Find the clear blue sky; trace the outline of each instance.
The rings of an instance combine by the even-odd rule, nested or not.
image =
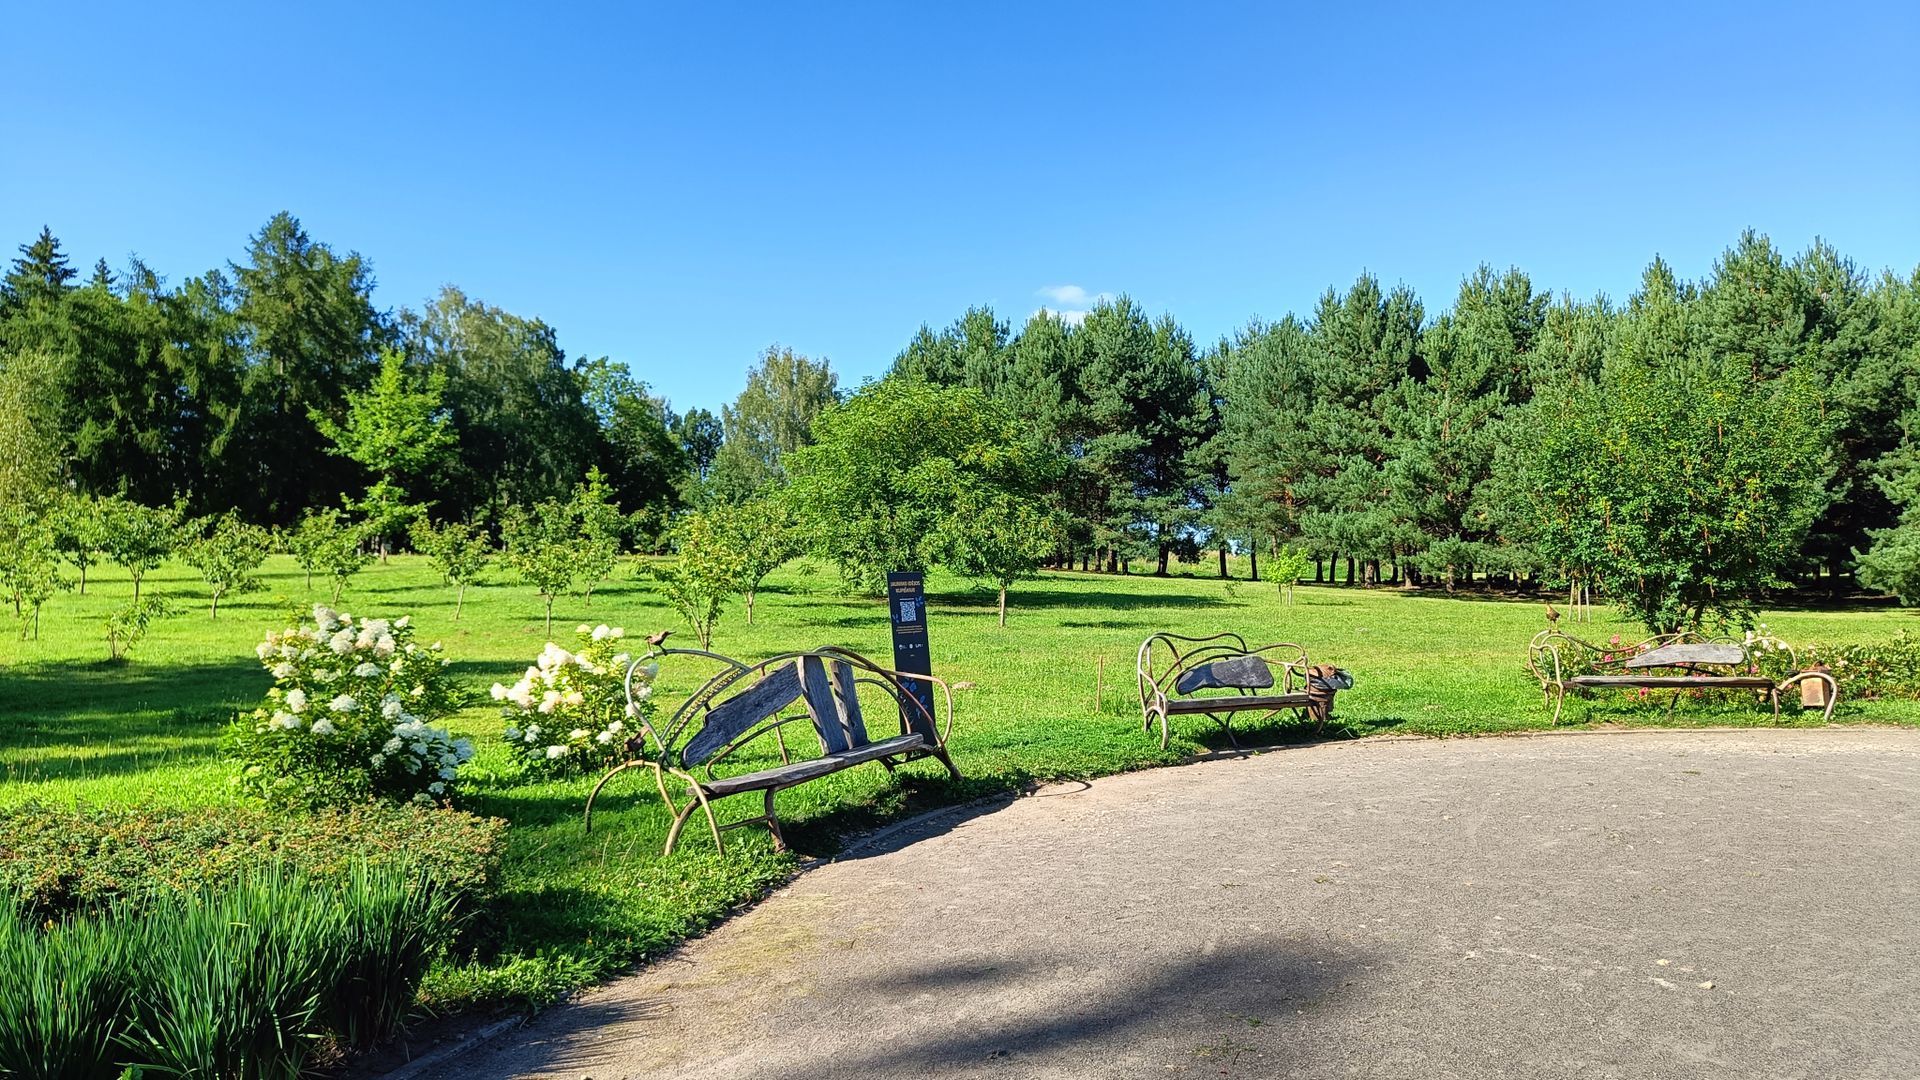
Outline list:
[[[1321,291],[1366,269],[1413,286],[1436,312],[1477,262],[1521,266],[1550,288],[1625,296],[1654,252],[1695,277],[1749,224],[1795,252],[1819,234],[1869,269],[1920,264],[1920,4],[1874,0],[1851,5],[1416,5],[1367,11],[1357,5],[1022,4],[506,5],[435,3],[13,5],[1,22],[0,238],[9,250],[49,223],[79,263],[138,253],[174,281],[226,262],[274,211],[292,210],[315,237],[373,260],[381,307],[416,306],[445,282],[514,312],[548,319],[570,353],[618,357],[682,408],[729,399],[756,353],[774,341],[831,359],[847,384],[880,372],[922,321],[940,325],[984,301],[1017,323],[1058,295],[1128,292],[1154,312],[1172,311],[1203,343],[1255,316],[1307,310]]]

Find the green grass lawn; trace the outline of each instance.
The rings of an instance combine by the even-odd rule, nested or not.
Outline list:
[[[914,763],[894,778],[877,766],[846,771],[779,796],[790,839],[802,853],[831,853],[840,836],[922,808],[1056,778],[1075,778],[1156,765],[1225,744],[1202,717],[1180,720],[1168,752],[1140,732],[1132,659],[1141,638],[1159,629],[1199,635],[1224,630],[1303,643],[1314,660],[1348,667],[1358,684],[1338,700],[1339,732],[1461,735],[1544,728],[1549,714],[1522,663],[1525,642],[1545,624],[1540,602],[1303,585],[1289,606],[1269,584],[1057,572],[1015,588],[1008,627],[996,627],[992,593],[937,574],[930,582],[930,638],[937,675],[974,685],[958,694],[952,751],[966,781],[952,784],[935,762]],[[533,591],[507,583],[469,590],[462,620],[453,622],[453,594],[422,559],[399,556],[354,578],[338,605],[355,615],[414,616],[422,642],[441,640],[476,702],[451,723],[480,748],[463,777],[465,807],[512,822],[504,901],[488,925],[489,953],[436,974],[429,989],[443,1005],[542,996],[610,973],[707,925],[791,871],[758,829],[729,833],[730,857],[717,859],[701,830],[670,860],[657,857],[668,822],[645,774],[628,773],[604,795],[592,837],[582,834],[579,813],[590,781],[520,783],[497,740],[502,721],[484,692],[494,681],[511,682],[547,640]],[[107,664],[102,619],[130,590],[124,575],[111,567],[95,572],[86,597],[65,593],[45,609],[39,641],[0,640],[0,804],[28,799],[201,805],[236,800],[218,742],[231,711],[255,706],[270,683],[252,648],[292,607],[326,599],[325,586],[310,592],[289,559],[269,563],[265,589],[224,603],[218,621],[208,621],[204,585],[177,563],[149,575],[145,588],[171,596],[176,608],[122,664]],[[756,626],[745,627],[736,604],[716,635],[715,649],[745,658],[834,643],[890,660],[885,602],[836,596],[831,570],[796,562],[774,576],[759,598]],[[587,604],[575,596],[556,605],[555,630],[565,644],[577,622],[615,623],[635,635],[679,624],[652,587],[625,569]],[[1794,644],[1884,640],[1917,617],[1895,609],[1806,607],[1768,612],[1769,627]],[[1622,696],[1570,704],[1562,726],[1665,724],[1664,703]],[[1682,703],[1676,724],[1773,724],[1750,698]],[[1920,725],[1920,702],[1842,703],[1836,721]],[[1248,745],[1311,737],[1310,728],[1280,720],[1243,738]],[[1642,636],[1601,609],[1583,637]],[[1104,698],[1096,703],[1096,672],[1104,661]]]

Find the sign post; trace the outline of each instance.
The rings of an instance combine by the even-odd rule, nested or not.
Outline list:
[[[890,572],[887,579],[895,670],[905,673],[931,676],[931,659],[927,636],[923,573],[915,572]],[[933,684],[919,680],[902,680],[904,690],[915,698],[926,711],[924,717],[904,715],[908,730],[926,733],[932,717],[936,717]],[[912,711],[903,707],[903,713]]]

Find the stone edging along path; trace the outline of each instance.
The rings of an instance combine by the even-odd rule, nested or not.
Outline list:
[[[1083,943],[1085,955],[1056,956],[1053,938],[1024,936],[1033,928],[1002,925],[999,913],[1020,899],[1003,897],[969,909],[966,899],[980,896],[967,882],[974,877],[1014,874],[1005,884],[1016,892],[1060,892],[1055,905],[1030,910],[1028,922],[1059,919],[1061,934],[1114,919],[1122,938],[1132,916],[1127,894],[1171,887],[1173,894],[1159,897],[1162,914],[1147,921],[1160,929],[1137,943],[1134,954],[1151,957],[1164,941],[1175,946],[1194,931],[1189,916],[1209,911],[1216,922],[1255,897],[1274,892],[1267,910],[1305,912],[1299,930],[1326,916],[1340,922],[1338,905],[1325,909],[1328,897],[1345,895],[1365,910],[1402,907],[1404,891],[1440,890],[1420,906],[1443,922],[1456,886],[1431,882],[1434,864],[1394,873],[1391,868],[1412,858],[1386,823],[1421,821],[1430,846],[1466,843],[1449,858],[1467,868],[1487,854],[1474,844],[1506,827],[1519,830],[1502,845],[1542,844],[1536,858],[1552,863],[1567,846],[1590,845],[1576,868],[1602,864],[1616,851],[1610,840],[1583,832],[1588,822],[1608,819],[1623,837],[1646,831],[1643,854],[1665,860],[1661,889],[1685,891],[1699,873],[1689,859],[1702,858],[1679,850],[1699,834],[1693,825],[1672,833],[1677,824],[1698,816],[1698,830],[1731,827],[1718,851],[1761,841],[1722,819],[1726,806],[1754,796],[1751,784],[1794,784],[1793,776],[1829,772],[1843,762],[1814,760],[1831,743],[1834,753],[1870,761],[1863,754],[1920,749],[1920,732],[1875,727],[1831,726],[1811,729],[1739,728],[1672,728],[1542,732],[1448,740],[1393,736],[1272,748],[1251,754],[1207,755],[1183,765],[1123,774],[1088,783],[1050,784],[1024,798],[1001,796],[928,812],[855,840],[836,858],[814,862],[762,904],[631,975],[544,1014],[525,1035],[489,1029],[490,1046],[476,1037],[401,1071],[407,1077],[442,1075],[454,1055],[461,1057],[461,1071],[506,1067],[610,1075],[599,1065],[566,1057],[581,1054],[614,1067],[625,1045],[635,1054],[663,1065],[675,1060],[710,1075],[758,1075],[761,1068],[803,1068],[808,1060],[834,1060],[830,1047],[781,1063],[765,1049],[764,1038],[745,1040],[771,1056],[714,1057],[730,1039],[717,1038],[699,1048],[661,1044],[660,1023],[630,1012],[583,1028],[580,1019],[644,997],[649,1010],[677,1011],[676,1022],[700,1027],[694,1018],[727,1015],[726,1000],[715,1000],[710,978],[684,976],[687,970],[723,971],[751,943],[756,986],[788,986],[812,980],[823,997],[841,996],[883,1013],[893,991],[874,1000],[857,976],[868,962],[897,977],[928,981],[941,972],[968,972],[988,961],[968,951],[972,939],[1003,939],[991,954],[1007,957],[1017,999],[1021,957],[1046,956],[1035,971],[1063,962],[1100,966],[1112,960],[1107,931]],[[1076,999],[1058,986],[1017,1010],[995,1014],[997,978],[978,986],[951,987],[948,995],[977,1002],[986,1015],[972,1041],[950,1039],[919,1046],[916,1057],[842,1061],[830,1075],[919,1075],[906,1069],[921,1061],[939,1062],[941,1075],[969,1073],[974,1049],[1022,1058],[1033,1068],[1066,1068],[1064,1075],[1106,1075],[1098,1067],[1113,1043],[1168,1068],[1197,1064],[1206,1048],[1169,1045],[1170,1032],[1148,1025],[1136,1029],[1110,1002]],[[1688,985],[1655,967],[1652,975],[1622,974],[1632,957],[1610,955],[1607,942],[1586,941],[1571,978],[1618,1008],[1637,1009],[1639,988]],[[957,938],[930,968],[888,936],[887,915],[868,916],[869,907],[891,908],[904,896],[941,926],[941,939]],[[785,923],[818,924],[823,913],[847,906],[861,910],[871,942],[823,959],[818,947],[779,936]],[[1272,1067],[1278,1054],[1299,1070],[1291,1044],[1271,1041],[1284,1011],[1269,997],[1233,1005],[1270,1028],[1247,1027],[1261,1038],[1224,1029],[1219,1054],[1259,1057]],[[1241,941],[1267,957],[1248,972],[1298,967],[1297,941],[1276,952],[1269,919],[1259,925],[1214,927],[1214,945]],[[1373,929],[1360,938],[1391,944],[1368,968],[1399,968],[1405,979],[1447,978],[1409,944]],[[1560,898],[1553,907],[1517,907],[1492,929],[1519,934],[1529,918],[1551,924],[1554,911],[1588,909],[1618,882],[1587,882],[1592,895]],[[1615,932],[1631,936],[1664,917],[1664,893],[1641,896],[1628,887]],[[1554,893],[1557,879],[1534,879],[1531,867],[1488,865],[1474,871],[1484,887],[1508,874],[1517,893]],[[1308,880],[1309,848],[1324,844],[1333,853],[1349,842],[1375,851],[1331,860]],[[1036,1009],[1066,1009],[1066,1028],[1035,1029],[1008,1022],[1014,1015],[1032,1016]],[[1133,986],[1164,984],[1175,955],[1160,955],[1159,966],[1127,973],[1122,981]],[[810,1017],[808,999],[775,994],[769,1008],[789,1021]],[[1191,986],[1178,980],[1168,1007],[1206,998],[1214,989],[1210,979]],[[1455,1052],[1456,1046],[1404,1046],[1412,1062]],[[1316,1016],[1317,1038],[1339,1040],[1341,1028],[1332,1017]],[[1197,894],[1178,882],[1224,874],[1240,880],[1214,882]],[[547,1047],[562,1060],[526,1060],[528,1042]],[[1785,753],[1800,762],[1780,779],[1766,776]],[[1315,965],[1338,963],[1351,942],[1314,958]],[[1693,795],[1723,781],[1735,787],[1703,802]],[[1206,1029],[1218,1017],[1189,1017],[1181,1031]],[[1671,769],[1668,758],[1697,757],[1700,769]],[[759,1026],[753,1016],[732,1017],[741,1036]],[[1453,936],[1467,942],[1487,927],[1452,927]],[[1406,743],[1426,743],[1431,753],[1388,753]],[[610,1027],[620,1034],[606,1047],[590,1032]],[[1739,957],[1721,957],[1737,983],[1742,980]],[[1771,788],[1746,816],[1766,816]],[[1456,835],[1455,821],[1474,822],[1468,841]],[[1639,902],[1654,904],[1648,917],[1625,914]],[[1081,876],[1063,886],[1056,878],[1069,865]],[[1643,1071],[1622,1074],[1661,1075],[1657,1054]],[[1569,821],[1553,824],[1543,807],[1563,813]],[[1740,953],[1738,942],[1721,941],[1720,953]],[[1188,952],[1204,955],[1208,941],[1196,939]],[[1497,814],[1475,804],[1505,800]],[[1683,927],[1682,937],[1700,937],[1702,927]],[[1752,988],[1722,994],[1757,999]],[[1356,976],[1355,985],[1377,994],[1369,980]],[[1550,927],[1536,924],[1529,932],[1555,935]],[[1456,811],[1424,817],[1434,805]],[[1642,871],[1628,868],[1622,880],[1637,880]],[[1056,834],[1062,822],[1074,823],[1065,837]],[[1458,887],[1479,903],[1471,883]],[[945,900],[938,894],[952,889],[964,894]],[[1236,903],[1214,910],[1228,894]],[[1538,790],[1545,776],[1557,787]],[[913,1042],[911,1024],[900,1035]],[[1500,1076],[1480,1063],[1474,1070]],[[1697,967],[1682,956],[1676,966]]]

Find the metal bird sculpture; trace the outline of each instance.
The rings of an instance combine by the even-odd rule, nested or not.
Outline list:
[[[1556,625],[1560,617],[1560,612],[1550,603],[1546,603],[1546,616],[1550,625]]]

